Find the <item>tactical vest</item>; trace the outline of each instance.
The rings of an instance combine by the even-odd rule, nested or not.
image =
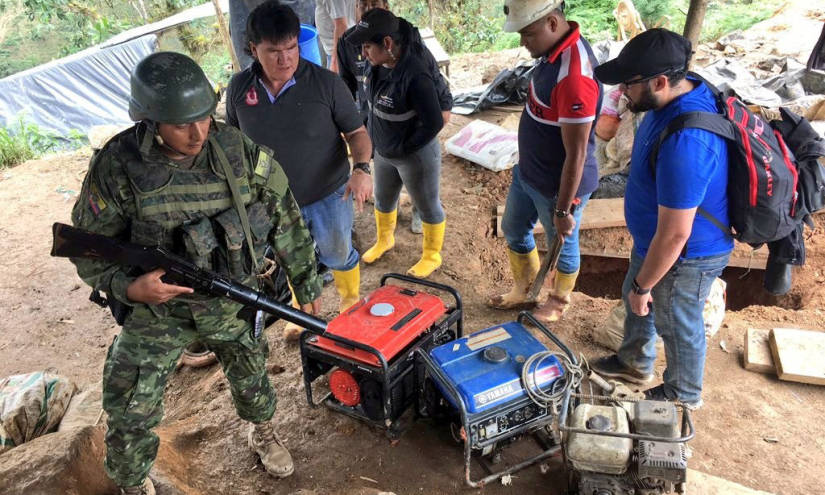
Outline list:
[[[161,246],[186,257],[199,266],[227,275],[238,280],[247,280],[254,270],[239,215],[233,206],[233,198],[215,146],[221,147],[235,176],[242,201],[246,206],[257,261],[261,259],[273,223],[263,203],[256,201],[258,183],[250,183],[250,174],[246,165],[243,142],[240,134],[213,127],[205,147],[205,155],[199,155],[190,169],[176,168],[155,149],[146,155],[137,151],[125,161],[125,171],[133,197],[135,212],[130,229],[131,241],[142,245]]]

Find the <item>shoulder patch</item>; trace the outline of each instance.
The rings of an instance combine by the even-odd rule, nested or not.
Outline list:
[[[258,156],[257,162],[254,171],[255,175],[259,176],[265,179],[269,177],[271,168],[271,164],[273,160],[272,156],[267,153],[263,150],[260,150]]]
[[[267,180],[267,188],[268,188],[277,194],[281,195],[285,194],[288,189],[288,179],[284,171],[278,162],[273,158],[269,160],[270,165],[268,169],[269,173]]]
[[[88,197],[88,201],[90,208],[95,215],[95,216],[99,216],[102,211],[108,206],[103,199],[96,184],[92,181],[90,185]]]

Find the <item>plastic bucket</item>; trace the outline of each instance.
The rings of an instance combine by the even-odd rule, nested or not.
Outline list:
[[[301,24],[298,40],[299,49],[301,57],[317,65],[321,65],[321,57],[318,42],[318,36],[316,28],[312,26],[304,24]]]

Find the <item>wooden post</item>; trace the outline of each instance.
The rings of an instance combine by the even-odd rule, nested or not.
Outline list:
[[[429,24],[430,29],[434,32],[435,32],[434,27],[434,11],[433,0],[428,0]]]
[[[221,35],[230,55],[234,72],[239,72],[241,69],[240,64],[234,49],[222,10],[219,3],[219,0],[212,0],[218,21],[219,29]]]
[[[694,51],[696,50],[700,34],[706,11],[707,3],[708,0],[690,0],[690,4],[685,23],[683,35],[690,40]]]

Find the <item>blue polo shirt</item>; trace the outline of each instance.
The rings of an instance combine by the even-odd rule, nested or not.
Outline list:
[[[642,257],[646,255],[657,227],[659,205],[673,209],[688,209],[700,206],[723,224],[729,226],[727,194],[728,172],[727,144],[724,139],[708,131],[697,129],[685,129],[675,132],[662,143],[656,164],[655,181],[649,163],[650,153],[665,126],[675,117],[685,112],[696,111],[717,112],[715,99],[711,91],[702,82],[689,78],[696,88],[678,97],[662,109],[650,111],[646,114],[635,136],[631,159],[630,171],[625,196],[625,216],[628,228],[633,238],[635,251]],[[694,258],[721,254],[733,250],[733,240],[697,212],[683,258]]]
[[[599,113],[602,99],[602,86],[593,78],[593,69],[598,63],[589,44],[580,34],[578,23],[570,21],[571,31],[543,58],[533,70],[524,111],[521,116],[518,132],[519,162],[519,173],[528,184],[548,198],[552,198],[558,194],[560,179],[566,154],[561,135],[561,125],[593,122]],[[593,192],[598,186],[598,167],[594,154],[595,148],[594,125],[590,131],[583,171],[576,197]]]

